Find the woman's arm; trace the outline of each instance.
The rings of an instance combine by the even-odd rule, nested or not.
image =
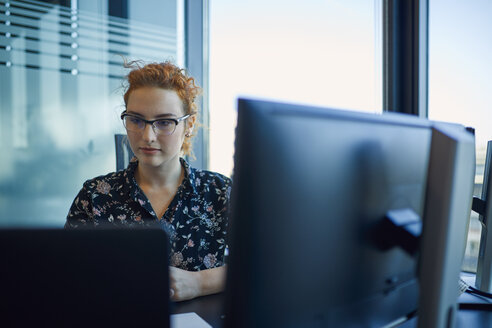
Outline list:
[[[197,297],[217,293],[223,291],[225,286],[226,265],[223,266],[199,271],[187,271],[174,267],[170,267],[170,279],[171,299],[174,301],[182,301],[191,299]]]

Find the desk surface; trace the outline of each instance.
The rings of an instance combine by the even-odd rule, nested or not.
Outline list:
[[[219,328],[223,327],[224,320],[223,305],[225,294],[223,293],[201,297],[193,300],[176,303],[174,303],[171,309],[172,314],[195,312],[213,327],[215,328]],[[457,320],[456,328],[467,327],[492,327],[492,311],[472,310],[459,310]],[[466,294],[463,294],[458,301],[468,303],[476,302],[487,303],[492,303],[492,301],[482,300],[474,296]],[[415,318],[406,322],[399,326],[401,328],[410,328],[417,327],[417,321]]]
[[[197,313],[197,314],[213,327],[218,328],[223,327],[224,316],[223,313],[223,305],[225,294],[223,293],[200,297],[192,300],[182,302],[174,303],[171,308],[171,313],[175,314],[193,312]]]

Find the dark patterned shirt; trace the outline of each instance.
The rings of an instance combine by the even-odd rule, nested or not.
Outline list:
[[[223,175],[208,171],[191,168],[184,159],[180,159],[185,171],[185,176],[174,197],[163,216],[158,218],[145,194],[137,184],[134,174],[138,161],[131,162],[127,169],[102,176],[86,181],[74,201],[68,214],[65,228],[69,229],[85,227],[140,227],[160,225],[167,231],[171,245],[169,264],[186,270],[196,271],[220,266],[224,264],[224,255],[229,203],[231,187],[231,180]]]

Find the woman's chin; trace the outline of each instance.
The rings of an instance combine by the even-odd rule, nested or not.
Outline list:
[[[161,153],[159,156],[154,155],[152,156],[146,155],[142,155],[138,157],[139,163],[146,166],[153,167],[160,167],[167,164],[171,162],[173,162],[174,157],[167,156],[163,156]]]
[[[153,156],[147,156],[143,155],[145,156],[141,156],[138,158],[140,163],[143,165],[156,167],[161,165],[161,164],[165,162],[165,159],[161,157]]]

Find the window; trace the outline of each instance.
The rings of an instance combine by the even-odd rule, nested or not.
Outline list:
[[[264,1],[256,0],[240,3],[223,0],[215,0],[211,2],[210,71],[210,169],[228,175],[232,174],[234,131],[236,116],[236,100],[239,95],[261,98],[281,99],[286,101],[319,105],[337,108],[382,112],[381,20],[382,4],[380,0],[368,1]]]
[[[464,1],[430,0],[429,5],[429,119],[456,122],[475,128],[477,152],[477,163],[474,196],[481,196],[486,148],[487,141],[492,139],[492,117],[490,113],[490,96],[492,92],[490,54],[492,50],[492,45],[489,32],[492,27],[490,21],[489,14],[492,10],[492,3],[486,0]],[[478,220],[478,215],[473,212],[471,218],[464,264],[463,269],[469,271],[476,271],[481,226]]]

